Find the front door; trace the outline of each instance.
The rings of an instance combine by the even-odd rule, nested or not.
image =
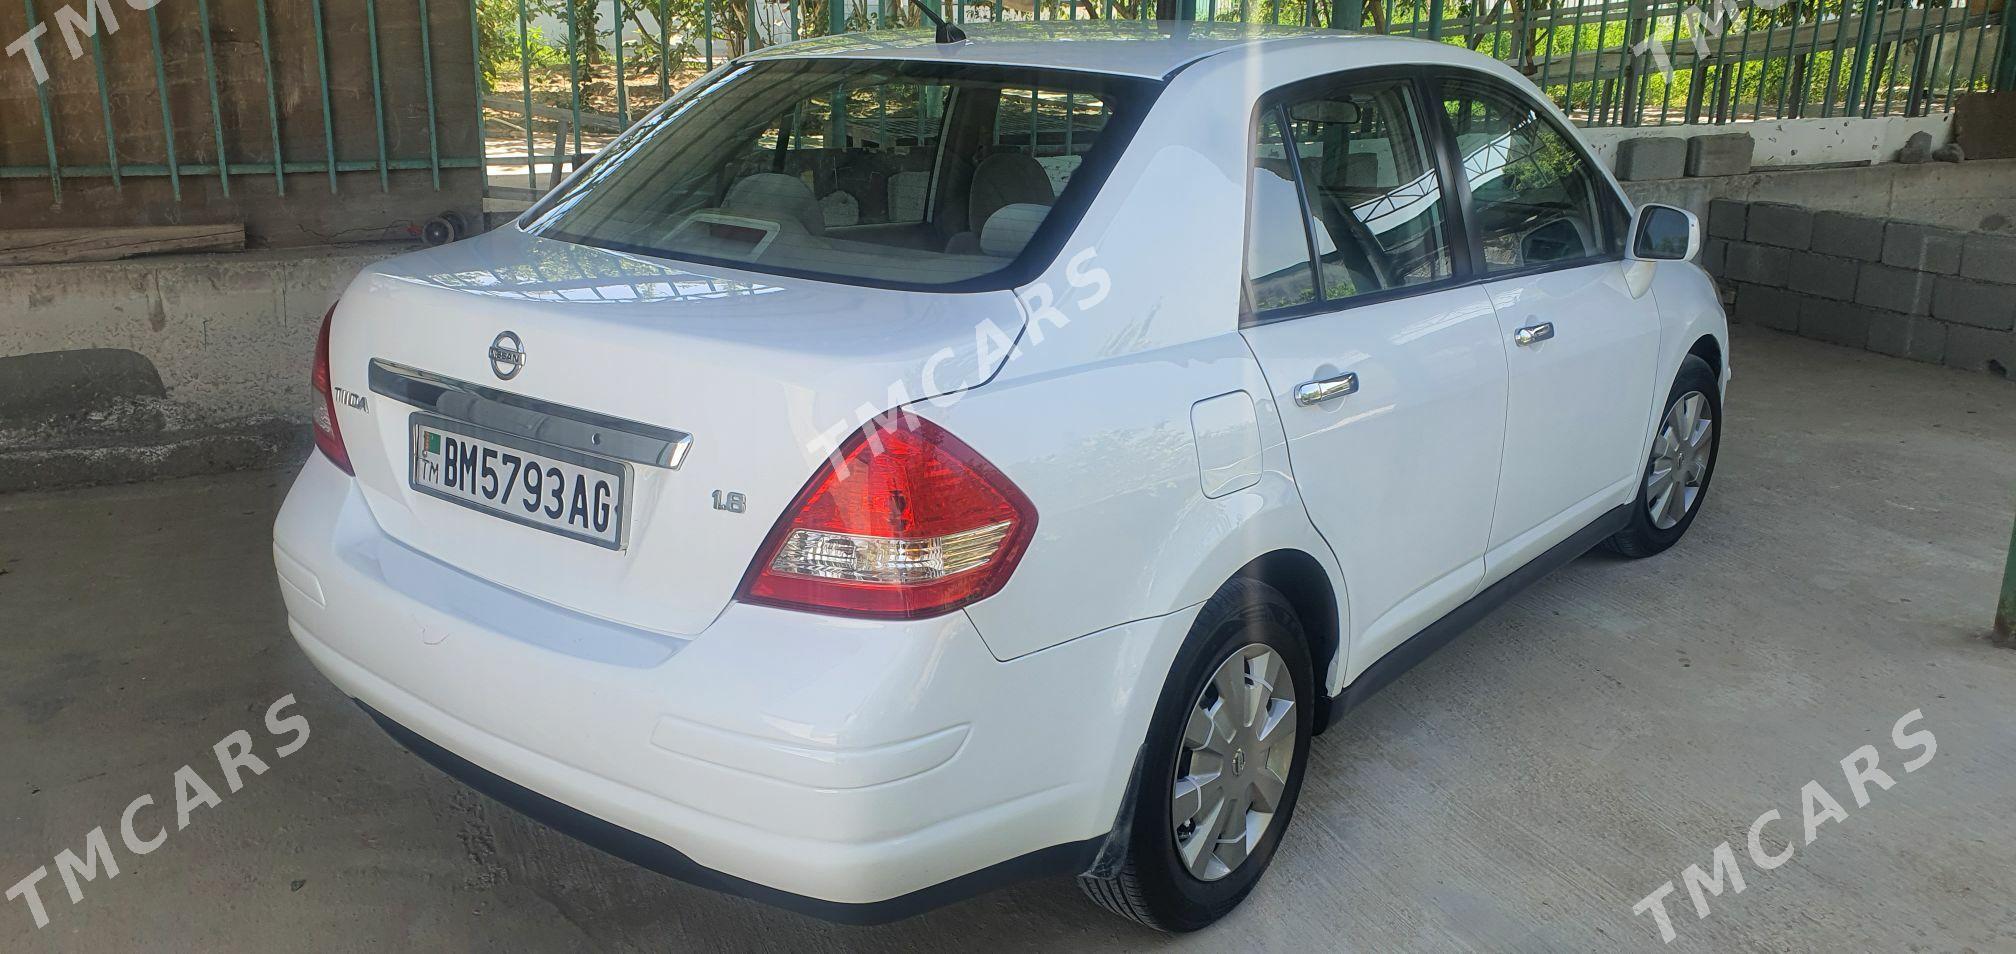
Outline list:
[[[1525,96],[1493,81],[1465,76],[1440,81],[1439,96],[1467,182],[1471,230],[1507,356],[1510,377],[1504,454],[1487,559],[1487,582],[1502,577],[1612,508],[1633,488],[1643,464],[1642,447],[1649,425],[1660,328],[1655,302],[1642,283],[1634,295],[1625,269],[1640,266],[1622,260],[1628,214],[1613,187],[1594,170],[1571,138]]]
[[[1419,87],[1412,79],[1332,79],[1295,85],[1259,112],[1249,208],[1245,337],[1264,371],[1286,433],[1293,472],[1314,524],[1330,544],[1347,582],[1352,634],[1349,677],[1472,595],[1481,581],[1505,427],[1506,355],[1489,297],[1481,287],[1457,285],[1441,175],[1422,134]]]

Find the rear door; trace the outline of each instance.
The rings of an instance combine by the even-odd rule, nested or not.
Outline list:
[[[1629,216],[1621,200],[1571,137],[1525,95],[1478,74],[1444,76],[1438,83],[1440,105],[1463,169],[1475,256],[1507,351],[1510,376],[1504,459],[1498,483],[1486,583],[1503,576],[1599,516],[1639,474],[1660,330],[1656,305],[1649,292],[1631,293],[1622,249]]]
[[[1460,285],[1463,245],[1452,242],[1445,182],[1449,174],[1423,136],[1422,88],[1412,79],[1357,73],[1298,84],[1264,104],[1257,118],[1249,204],[1245,337],[1263,369],[1287,435],[1294,475],[1314,523],[1330,544],[1350,588],[1354,665],[1370,662],[1474,594],[1481,579],[1505,424],[1506,357],[1489,299],[1480,287]]]

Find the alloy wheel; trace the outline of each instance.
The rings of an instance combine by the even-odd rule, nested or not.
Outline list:
[[[1233,872],[1257,849],[1279,809],[1294,766],[1297,726],[1294,683],[1286,662],[1266,644],[1253,643],[1233,651],[1221,664],[1192,704],[1176,761],[1173,791],[1172,832],[1179,858],[1192,877],[1213,882]]]
[[[1659,530],[1671,530],[1694,508],[1709,470],[1714,448],[1714,423],[1706,395],[1699,391],[1690,391],[1677,399],[1669,409],[1652,449],[1650,463],[1645,481],[1645,502],[1650,521]]]

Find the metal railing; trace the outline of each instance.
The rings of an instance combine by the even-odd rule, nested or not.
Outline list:
[[[274,195],[286,196],[292,176],[326,176],[331,193],[339,190],[339,173],[374,173],[388,192],[393,172],[428,171],[438,191],[444,170],[482,168],[486,160],[472,144],[457,156],[443,143],[458,131],[436,96],[448,84],[436,69],[466,70],[478,45],[474,30],[449,42],[439,35],[436,20],[464,21],[460,11],[439,9],[472,1],[420,0],[341,0],[286,4],[271,0],[172,0],[137,11],[102,0],[22,0],[26,25],[42,27],[32,72],[22,52],[0,62],[8,93],[31,88],[35,124],[9,123],[0,142],[11,162],[0,162],[0,180],[47,179],[55,206],[62,206],[65,179],[108,179],[121,195],[129,179],[165,179],[178,204],[190,179],[212,178],[225,199],[248,177],[269,178]],[[416,52],[416,59],[390,66],[381,49],[389,42]],[[31,139],[41,162],[20,162]],[[332,61],[352,66],[332,84]],[[183,94],[199,82],[196,108]],[[387,120],[393,106],[412,119]],[[403,150],[394,148],[393,139],[410,140]]]
[[[1819,117],[1918,115],[1949,109],[1960,94],[2012,86],[2007,6],[1966,0],[1779,0],[1775,4],[1719,2],[1705,9],[1687,0],[1168,0],[1000,0],[951,3],[948,18],[960,22],[1172,18],[1330,27],[1340,25],[1467,46],[1513,64],[1582,124],[1635,126]],[[917,26],[918,16],[907,0],[479,0],[491,194],[528,198],[543,191],[630,121],[718,62],[757,47],[836,32]]]
[[[444,171],[482,167],[489,196],[526,201],[544,191],[633,120],[718,63],[751,49],[811,36],[918,25],[910,0],[306,0],[165,0],[141,13],[118,6],[125,31],[97,30],[68,58],[56,0],[22,0],[28,25],[56,18],[40,45],[53,75],[27,99],[0,88],[0,180],[45,179],[60,205],[66,179],[165,177],[178,201],[190,177],[211,177],[225,197],[244,176],[267,177],[282,196],[297,175],[325,176],[333,192],[342,173],[376,173],[379,189],[390,191],[394,173],[428,171],[437,190]],[[1707,9],[1679,0],[953,0],[945,12],[954,22],[1178,19],[1356,28],[1468,46],[1516,66],[1582,124],[1632,126],[1816,117],[1912,115],[1947,109],[1965,92],[2016,87],[2016,45],[2011,44],[2009,0],[1715,0]],[[5,82],[25,84],[27,71],[11,56]],[[105,0],[67,0],[90,9],[114,7]]]

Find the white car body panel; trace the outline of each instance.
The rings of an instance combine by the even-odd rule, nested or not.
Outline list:
[[[1633,496],[1667,389],[1688,353],[1708,338],[1727,381],[1726,322],[1709,278],[1691,263],[1613,262],[1455,288],[1241,329],[1240,289],[1254,103],[1283,84],[1352,69],[1408,64],[1481,72],[1530,92],[1520,74],[1455,46],[1392,38],[1194,26],[1173,39],[1131,25],[1042,25],[943,47],[916,38],[846,37],[773,47],[751,57],[889,57],[1087,69],[1169,81],[1057,258],[1020,289],[966,294],[903,292],[671,261],[536,238],[514,228],[384,263],[356,280],[333,317],[333,384],[366,400],[335,409],[357,476],[316,455],[301,473],[275,528],[275,558],[293,632],[310,657],[345,693],[483,770],[676,850],[699,866],[819,905],[890,903],[1043,849],[1095,842],[1112,830],[1163,682],[1200,606],[1245,566],[1284,553],[1315,568],[1334,599],[1334,618],[1307,621],[1340,634],[1318,682],[1335,698],[1406,640]],[[846,434],[899,406],[956,434],[1016,485],[1040,515],[1034,538],[1000,592],[937,618],[897,622],[848,619],[735,602],[736,586],[782,511]],[[630,546],[612,551],[558,538],[410,491],[405,472],[408,406],[370,389],[366,370],[375,359],[694,435],[680,468],[633,466]],[[1316,408],[1293,404],[1297,383],[1344,369],[1359,372],[1361,392]],[[499,382],[484,348],[503,330],[524,337],[524,372]],[[1556,341],[1515,349],[1509,336],[1534,318],[1556,322]],[[714,490],[745,494],[745,513],[709,504]]]
[[[1628,500],[1644,463],[1638,440],[1652,384],[1661,330],[1657,303],[1648,295],[1632,296],[1624,276],[1629,262],[1608,262],[1487,283],[1503,341],[1510,341],[1519,329],[1545,322],[1554,325],[1553,338],[1507,349],[1509,375],[1504,462],[1496,487],[1496,504],[1490,537],[1487,585],[1558,542],[1599,514]],[[1549,532],[1531,533],[1544,524],[1553,524]]]
[[[334,384],[367,398],[369,410],[341,409],[341,424],[373,515],[393,538],[485,579],[583,613],[666,634],[699,634],[727,605],[754,548],[812,471],[841,438],[893,404],[937,394],[923,385],[928,361],[939,389],[972,386],[1005,360],[1005,347],[990,356],[972,328],[987,322],[1011,339],[1021,330],[1022,312],[1011,293],[929,296],[712,268],[703,272],[635,255],[551,241],[504,227],[468,242],[404,256],[366,271],[345,292],[331,336]],[[485,348],[504,330],[523,338],[526,366],[507,386],[545,401],[677,429],[695,435],[695,449],[677,470],[632,466],[631,545],[626,552],[566,546],[567,560],[555,560],[545,539],[525,546],[524,528],[411,490],[405,469],[411,406],[371,392],[366,373],[372,359],[384,359],[464,381],[496,385]],[[741,491],[751,503],[748,513],[730,514],[710,506],[712,489]]]
[[[1506,425],[1506,358],[1490,301],[1478,287],[1463,287],[1253,326],[1243,333],[1272,385],[1304,502],[1350,584],[1352,662],[1360,669],[1475,594],[1481,579]],[[1346,373],[1358,375],[1357,393],[1305,408],[1294,403],[1297,385]]]
[[[661,637],[551,608],[417,555],[384,533],[354,482],[317,455],[307,463],[277,521],[275,546],[291,628],[313,662],[345,692],[479,766],[622,827],[671,845],[708,868],[795,894],[844,904],[882,901],[1041,847],[1092,838],[1107,831],[1133,765],[1112,753],[1137,747],[1166,669],[1195,610],[1132,622],[1005,665],[989,654],[962,613],[895,626],[736,604],[696,640]]]

